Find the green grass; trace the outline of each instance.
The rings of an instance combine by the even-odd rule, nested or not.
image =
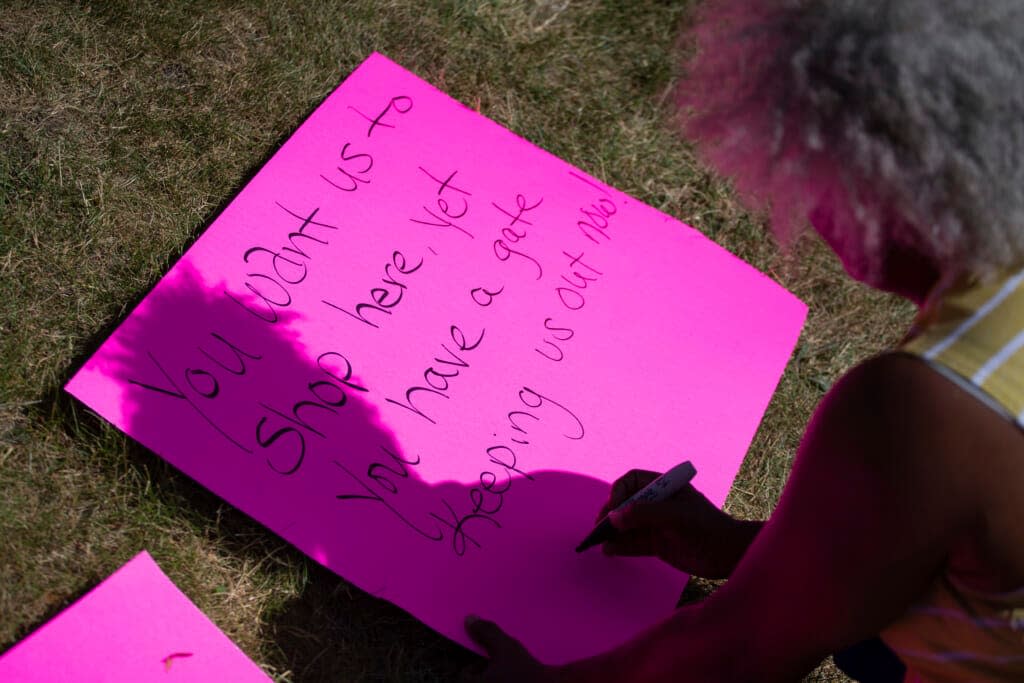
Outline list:
[[[739,209],[727,185],[702,168],[672,129],[671,92],[685,44],[677,40],[689,12],[688,3],[507,1],[302,3],[160,2],[8,2],[0,16],[0,401],[0,650],[10,646],[145,546],[177,584],[240,646],[278,680],[450,680],[471,657],[402,612],[351,587],[82,409],[60,391],[64,380],[186,248],[222,205],[350,70],[376,49],[526,138],[659,209],[678,217],[781,281],[811,306],[808,324],[729,498],[728,510],[745,517],[767,517],[777,500],[806,420],[827,386],[850,365],[895,342],[911,315],[907,306],[852,284],[820,244],[808,241],[788,255],[779,255],[760,221]],[[825,665],[812,680],[845,680]]]

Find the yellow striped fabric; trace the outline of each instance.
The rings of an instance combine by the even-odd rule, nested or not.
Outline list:
[[[918,335],[903,345],[902,350],[924,357],[935,364],[948,368],[995,400],[1016,421],[1024,427],[1024,269],[1006,275],[991,283],[964,288],[946,295],[935,310],[929,323]]]

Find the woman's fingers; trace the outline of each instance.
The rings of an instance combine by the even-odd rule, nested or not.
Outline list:
[[[613,509],[619,506],[627,499],[659,476],[658,472],[634,469],[628,472],[613,483],[611,487],[609,499],[598,512],[595,523],[603,518]]]
[[[491,659],[500,659],[511,654],[518,655],[525,653],[525,648],[516,640],[507,634],[495,623],[469,614],[465,620],[465,629],[470,638],[482,648]]]
[[[486,683],[519,683],[525,681],[540,683],[552,680],[552,670],[546,667],[533,657],[521,643],[507,634],[493,622],[470,615],[465,618],[465,628],[470,638],[486,652],[489,659],[485,669],[476,680]]]
[[[674,500],[648,503],[633,503],[621,509],[613,510],[608,514],[608,518],[612,525],[620,532],[626,532],[634,530],[641,530],[667,528],[672,528],[681,524],[685,524],[685,519],[681,518]]]
[[[631,504],[620,510],[612,510],[607,517],[618,532],[603,544],[603,550],[606,555],[632,556],[660,555],[667,536],[680,532],[679,524],[686,524],[680,518],[679,511],[673,500],[655,503],[637,503]]]
[[[632,532],[620,534],[602,544],[602,550],[606,556],[652,556],[657,554],[656,544],[651,533]]]
[[[658,477],[660,473],[652,471],[633,469],[628,472],[613,483],[611,488],[610,499],[610,503],[612,507],[618,506],[628,498]]]

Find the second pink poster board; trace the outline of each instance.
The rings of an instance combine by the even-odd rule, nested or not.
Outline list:
[[[97,586],[0,657],[0,681],[15,683],[64,683],[75,682],[108,683],[270,683],[271,679],[254,663],[170,581],[148,553],[143,551]]]

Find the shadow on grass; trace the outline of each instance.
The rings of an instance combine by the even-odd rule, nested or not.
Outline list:
[[[482,666],[483,660],[477,655],[447,639],[391,604],[373,597],[353,587],[325,568],[305,559],[308,572],[307,584],[299,596],[291,600],[270,619],[267,630],[277,649],[268,662],[279,671],[288,671],[295,683],[340,680],[363,681],[431,681],[444,682],[457,680],[464,669]]]

